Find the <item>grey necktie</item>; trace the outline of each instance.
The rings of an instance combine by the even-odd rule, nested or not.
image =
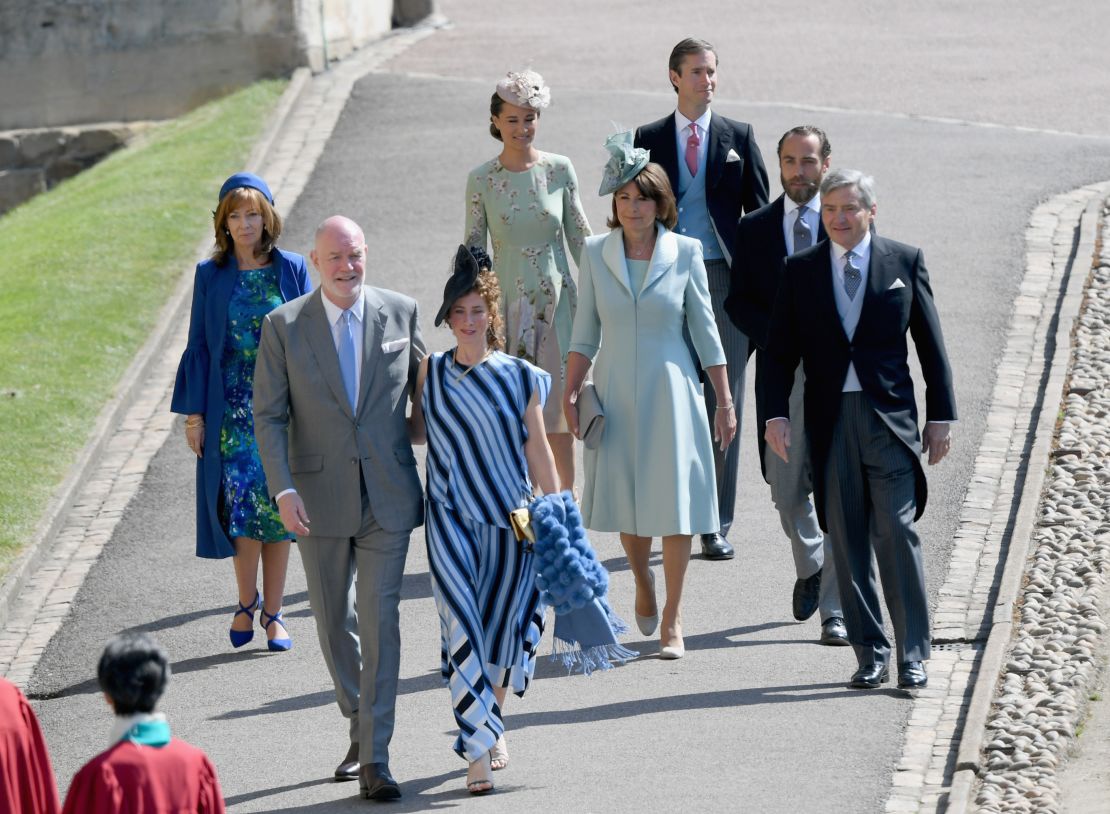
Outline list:
[[[338,354],[341,373],[344,385],[352,411],[356,410],[358,393],[356,387],[356,350],[351,321],[352,315],[349,309],[342,312],[341,318],[342,323],[339,327],[339,337]]]
[[[807,211],[807,207],[802,206],[797,209],[797,218],[793,226],[793,245],[794,253],[813,246],[813,236],[812,229],[804,219],[803,214]]]
[[[859,268],[853,262],[856,257],[854,253],[850,251],[845,254],[844,279],[844,288],[850,300],[853,300],[861,281],[861,273]]]

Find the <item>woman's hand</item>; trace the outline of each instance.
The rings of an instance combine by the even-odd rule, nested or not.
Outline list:
[[[714,440],[718,442],[720,450],[725,450],[734,438],[737,430],[737,423],[734,405],[730,404],[726,407],[718,406],[715,411],[714,426]]]
[[[577,405],[577,392],[568,389],[564,392],[562,408],[570,431],[576,439],[581,440],[579,434],[579,423]]]
[[[205,436],[205,428],[204,419],[202,414],[192,414],[187,417],[185,424],[185,435],[187,444],[198,458],[203,458],[203,451]]]
[[[582,388],[591,363],[590,359],[582,354],[572,350],[567,356],[565,386],[562,407],[570,431],[576,439],[580,440],[579,429],[579,419],[577,407],[577,397]]]

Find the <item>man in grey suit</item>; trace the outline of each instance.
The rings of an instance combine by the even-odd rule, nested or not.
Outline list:
[[[877,210],[872,178],[854,170],[832,170],[821,183],[821,217],[829,239],[787,257],[770,323],[765,438],[770,449],[786,462],[790,456],[790,397],[799,360],[804,368],[804,421],[812,461],[814,493],[819,522],[831,539],[848,636],[859,665],[848,686],[873,690],[888,680],[892,646],[886,638],[872,561],[874,555],[896,638],[899,689],[915,690],[927,686],[925,663],[930,653],[928,606],[920,541],[914,524],[925,508],[927,491],[921,456],[926,453],[931,466],[944,458],[950,447],[950,423],[957,419],[952,377],[922,250],[876,235],[870,230]],[[912,336],[925,384],[926,423],[921,433],[909,364],[907,334]]]
[[[276,501],[284,526],[297,537],[322,651],[334,684],[339,707],[350,722],[350,750],[335,771],[336,780],[359,779],[363,798],[385,800],[401,796],[388,767],[388,745],[393,731],[400,651],[399,614],[400,591],[410,532],[423,522],[422,492],[410,440],[406,410],[425,348],[418,325],[416,301],[389,290],[364,286],[366,251],[364,232],[351,220],[335,215],[319,226],[311,259],[320,276],[319,289],[278,307],[264,319],[254,380],[255,431],[271,497]]]
[[[829,169],[831,146],[824,131],[810,124],[789,129],[779,140],[777,151],[783,195],[740,221],[732,264],[732,281],[725,308],[735,325],[757,346],[755,387],[758,448],[763,469],[781,524],[791,542],[796,577],[792,600],[793,617],[803,622],[820,609],[822,645],[849,645],[836,585],[835,566],[828,538],[820,528],[815,507],[810,499],[812,479],[802,416],[804,376],[799,366],[790,399],[792,427],[790,463],[767,451],[762,433],[766,415],[767,343],[771,314],[785,258],[827,238],[820,216],[819,186]]]

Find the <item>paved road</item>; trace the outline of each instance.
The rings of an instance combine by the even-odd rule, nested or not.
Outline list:
[[[922,525],[932,593],[939,586],[993,384],[993,372],[1022,267],[1023,233],[1031,208],[1054,193],[1105,178],[1110,112],[1074,102],[1107,75],[1107,57],[1093,37],[1109,18],[1079,22],[1000,4],[872,7],[863,18],[843,1],[824,6],[825,16],[772,17],[770,7],[735,3],[717,19],[717,3],[699,3],[683,25],[659,25],[641,4],[569,1],[491,16],[480,4],[444,1],[440,9],[456,23],[360,81],[305,191],[289,216],[285,248],[307,252],[314,224],[331,212],[345,212],[369,227],[374,281],[418,296],[432,347],[445,348],[450,334],[430,326],[452,250],[462,233],[464,173],[497,150],[484,128],[491,85],[505,69],[530,62],[550,80],[555,101],[542,120],[540,147],[569,155],[577,166],[591,223],[603,229],[607,203],[595,196],[611,121],[626,127],[662,116],[674,106],[663,68],[671,44],[689,31],[715,39],[723,58],[718,111],[753,123],[768,157],[779,133],[796,123],[816,121],[831,134],[835,164],[865,168],[878,178],[880,232],[925,247],[953,361],[961,415],[953,458],[932,474],[930,509]],[[647,657],[624,668],[587,679],[565,677],[545,662],[529,697],[508,707],[513,766],[498,776],[500,794],[477,804],[461,793],[463,765],[451,751],[449,697],[437,682],[437,633],[421,533],[413,535],[404,592],[402,686],[392,763],[407,792],[398,811],[464,804],[518,811],[558,806],[568,811],[669,810],[772,812],[877,812],[888,793],[911,703],[893,693],[861,694],[842,688],[853,666],[850,654],[813,645],[817,623],[795,624],[789,616],[790,558],[757,470],[750,417],[745,428],[735,561],[693,563],[688,577],[687,658],[677,663],[654,659],[655,642],[630,639]],[[233,811],[338,811],[356,789],[323,781],[342,753],[345,726],[334,707],[311,625],[298,562],[289,582],[293,653],[228,652],[224,630],[230,616],[230,566],[193,559],[192,466],[176,433],[157,456],[139,494],[78,597],[73,615],[44,656],[31,686],[63,787],[81,762],[102,747],[108,718],[91,677],[99,648],[111,632],[137,625],[156,632],[173,654],[176,678],[164,705],[179,735],[202,745],[215,759]],[[594,540],[614,574],[613,599],[619,612],[631,615],[631,584],[612,534]],[[824,42],[838,43],[815,57],[805,53]]]

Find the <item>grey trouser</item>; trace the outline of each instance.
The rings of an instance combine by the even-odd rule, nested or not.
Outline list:
[[[735,408],[738,428],[742,425],[745,372],[749,352],[749,338],[733,324],[723,307],[729,291],[731,271],[726,260],[706,260],[705,264],[714,315],[726,359],[728,382]],[[715,442],[713,448],[721,535],[727,536],[733,521],[738,475],[740,432],[723,453]],[[715,392],[707,380],[704,386],[704,399],[711,432],[713,428],[717,403]]]
[[[838,574],[848,636],[860,665],[889,663],[891,646],[885,635],[872,560],[874,555],[896,638],[898,662],[928,660],[930,653],[928,609],[920,541],[913,523],[916,511],[915,464],[911,450],[894,435],[861,392],[843,393],[825,471],[826,500],[825,514]]]
[[[356,536],[348,538],[304,537],[297,541],[307,579],[308,594],[323,655],[334,684],[337,702],[342,713],[349,719],[351,742],[360,744],[359,763],[388,762],[388,747],[394,728],[394,713],[400,665],[399,605],[403,574],[411,531],[389,532],[378,525],[363,498],[363,522]]]
[[[836,583],[837,571],[828,536],[822,532],[811,496],[812,488],[812,474],[807,438],[804,426],[804,374],[799,364],[790,398],[789,411],[791,432],[788,463],[768,448],[765,452],[764,467],[774,505],[779,514],[782,527],[790,541],[797,579],[806,579],[822,569],[822,578],[818,604],[821,623],[833,617],[843,617]]]

